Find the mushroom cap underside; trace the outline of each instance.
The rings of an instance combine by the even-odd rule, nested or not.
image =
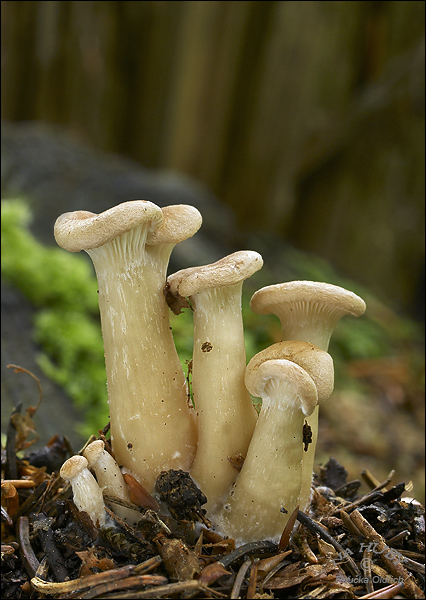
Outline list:
[[[245,374],[245,385],[250,394],[256,397],[264,398],[270,394],[267,390],[268,383],[274,380],[286,383],[292,391],[292,397],[290,398],[285,394],[279,396],[278,402],[284,409],[289,403],[298,405],[304,414],[308,416],[313,412],[318,402],[317,388],[313,380],[304,369],[295,363],[284,359],[277,359],[263,362],[259,365],[255,366],[249,364],[246,369]]]
[[[247,367],[254,369],[258,368],[261,364],[269,360],[284,359],[295,363],[306,371],[313,380],[317,388],[318,398],[318,404],[329,398],[334,388],[334,369],[333,360],[330,354],[309,342],[301,341],[281,341],[266,348],[255,355],[250,361]]]
[[[339,286],[327,283],[308,281],[293,281],[264,287],[254,293],[251,299],[250,306],[253,311],[258,314],[269,314],[274,312],[274,307],[279,305],[282,312],[287,305],[289,312],[296,303],[314,304],[328,306],[331,310],[355,316],[360,316],[365,312],[366,306],[365,301],[354,293]]]

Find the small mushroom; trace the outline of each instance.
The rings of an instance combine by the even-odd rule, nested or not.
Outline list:
[[[190,471],[191,475],[208,499],[208,510],[213,511],[225,498],[238,473],[231,463],[232,458],[246,453],[257,418],[250,396],[244,385],[244,375],[246,360],[241,303],[242,286],[244,281],[262,267],[263,261],[259,253],[250,251],[240,251],[232,254],[212,264],[180,270],[167,278],[168,292],[175,298],[189,298],[194,311],[194,342],[192,371],[193,399],[198,419],[199,436],[195,459]]]
[[[103,493],[109,496],[117,498],[131,504],[130,495],[123,475],[118,465],[110,453],[105,450],[105,443],[101,440],[96,440],[86,446],[83,452],[83,456],[88,460],[88,467],[94,471],[98,484],[101,488]],[[139,520],[140,516],[139,511],[114,503],[112,506],[113,511],[119,516],[131,524],[135,524]]]
[[[313,379],[296,363],[283,359],[264,361],[255,365],[249,363],[246,370],[245,381],[248,390],[254,396],[262,398],[262,406],[244,464],[235,484],[217,521],[217,525],[221,533],[234,538],[237,545],[266,539],[278,542],[289,517],[298,504],[302,480],[302,466],[304,449],[303,428],[305,418],[313,412],[318,400],[317,389]]]
[[[96,480],[88,468],[88,460],[83,456],[79,455],[75,455],[64,462],[60,470],[60,475],[63,479],[71,484],[73,495],[73,500],[78,510],[86,512],[90,517],[94,525],[102,527],[105,526],[106,514],[102,491]]]
[[[154,489],[155,480],[161,471],[173,468],[188,470],[194,458],[197,435],[194,415],[187,402],[186,380],[176,350],[170,328],[168,307],[163,294],[169,257],[175,244],[194,234],[201,225],[201,216],[195,208],[179,205],[162,209],[150,202],[136,200],[120,204],[100,214],[78,211],[61,215],[55,223],[55,239],[60,246],[72,252],[85,250],[93,261],[99,285],[99,303],[107,374],[112,446],[116,459],[151,493]]]
[[[329,353],[320,349],[311,343],[296,340],[292,341],[283,341],[273,344],[256,354],[250,361],[248,367],[254,369],[267,360],[285,359],[294,362],[301,367],[308,373],[316,385],[318,397],[318,404],[320,404],[329,398],[334,388],[334,371],[333,360]]]
[[[347,314],[357,317],[365,312],[366,306],[365,301],[352,292],[341,287],[321,282],[303,281],[293,281],[265,287],[257,291],[252,297],[250,305],[253,311],[259,314],[274,314],[279,318],[281,323],[283,340],[299,340],[311,343],[327,352],[330,339],[334,329],[340,318]],[[310,503],[313,468],[318,432],[318,406],[307,421],[312,433],[312,440],[303,463],[304,475],[300,503],[301,510],[305,510]]]

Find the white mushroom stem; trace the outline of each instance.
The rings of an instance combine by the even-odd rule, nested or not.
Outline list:
[[[105,443],[101,440],[96,440],[88,445],[82,453],[88,462],[88,467],[94,471],[98,483],[101,488],[104,495],[114,497],[131,504],[130,495],[122,473],[114,458],[105,449]],[[125,520],[130,524],[135,524],[141,516],[138,510],[128,508],[113,502],[112,509],[117,515]]]
[[[260,314],[274,314],[279,318],[281,323],[283,340],[299,340],[311,343],[327,352],[331,336],[338,321],[345,315],[360,316],[365,312],[366,306],[365,301],[352,292],[341,287],[321,282],[301,281],[294,281],[261,288],[253,295],[250,305],[253,311]],[[312,432],[312,442],[309,447],[303,463],[303,480],[300,501],[300,510],[306,510],[310,503],[313,470],[318,432],[319,405],[307,420]]]
[[[169,292],[176,297],[189,297],[194,311],[194,340],[192,374],[194,404],[198,419],[199,437],[195,459],[190,471],[191,475],[208,499],[207,508],[211,513],[223,502],[238,473],[229,459],[245,456],[257,418],[257,414],[244,384],[244,373],[246,365],[246,357],[241,306],[242,282],[260,268],[264,262],[258,252],[240,251],[210,265],[182,270],[168,277]]]
[[[238,545],[258,540],[268,539],[278,542],[289,517],[298,504],[302,477],[303,447],[303,427],[306,416],[311,414],[317,402],[317,391],[314,381],[301,367],[290,361],[278,359],[264,362],[254,369],[249,364],[246,371],[246,385],[251,394],[262,398],[262,406],[244,464],[217,522],[220,533],[233,537]]]
[[[189,470],[193,460],[196,444],[196,426],[193,414],[188,405],[186,381],[176,350],[170,328],[168,307],[163,294],[169,257],[174,245],[195,233],[201,223],[201,217],[196,209],[183,206],[185,217],[175,231],[170,224],[177,224],[176,214],[181,208],[171,206],[165,215],[158,206],[146,201],[133,201],[121,204],[98,215],[82,211],[61,215],[55,225],[55,236],[58,244],[69,251],[85,250],[93,261],[99,285],[99,301],[108,385],[112,448],[119,465],[124,467],[151,493],[154,489],[155,481],[160,472],[171,468]]]
[[[105,526],[106,514],[102,491],[93,475],[88,468],[88,462],[86,458],[76,454],[64,462],[60,470],[60,476],[66,481],[70,482],[73,493],[73,500],[78,510],[86,512],[90,517],[94,525],[101,527]]]

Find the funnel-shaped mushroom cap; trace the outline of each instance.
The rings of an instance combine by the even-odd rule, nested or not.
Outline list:
[[[147,238],[147,245],[172,244],[174,245],[191,237],[198,231],[202,223],[202,217],[199,211],[194,206],[183,205],[173,205],[161,208],[163,219],[159,228],[150,232]]]
[[[319,404],[329,398],[333,390],[334,384],[334,373],[333,360],[329,353],[316,347],[311,343],[299,341],[283,341],[272,345],[261,351],[252,358],[249,363],[247,369],[256,369],[263,363],[270,360],[283,359],[291,361],[303,368],[313,380],[317,388],[318,398]]]
[[[317,390],[313,380],[304,369],[295,363],[284,359],[278,359],[276,360],[269,360],[255,366],[249,363],[246,369],[245,376],[245,384],[249,392],[254,396],[262,398],[272,398],[274,395],[274,382],[286,383],[289,389],[293,393],[286,395],[278,394],[281,411],[287,408],[294,409],[300,408],[305,416],[309,416],[314,410],[318,400]]]
[[[308,341],[327,351],[329,341],[334,328],[339,319],[346,314],[357,316],[362,315],[366,308],[365,302],[356,294],[338,286],[321,282],[301,281],[294,281],[265,287],[256,292],[252,297],[250,305],[254,312],[260,314],[276,314],[281,322],[284,339]]]
[[[55,239],[59,246],[71,252],[75,252],[97,248],[109,242],[115,238],[128,232],[142,223],[150,222],[149,231],[152,232],[158,229],[163,219],[163,214],[160,208],[151,202],[142,200],[135,200],[122,203],[99,214],[92,213],[88,211],[75,211],[62,214],[56,221],[54,229]]]
[[[168,278],[169,290],[174,296],[178,296],[189,297],[204,290],[238,284],[251,276],[263,266],[263,259],[259,253],[252,251],[238,251],[223,258],[212,264],[184,269],[175,273]]]

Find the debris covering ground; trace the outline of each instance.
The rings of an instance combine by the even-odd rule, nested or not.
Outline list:
[[[359,493],[362,481],[347,481],[347,471],[333,457],[321,469],[314,483],[314,492],[309,515],[296,510],[289,522],[295,522],[295,532],[290,539],[290,527],[285,528],[279,546],[264,540],[236,548],[232,539],[224,539],[213,530],[202,507],[205,497],[182,472],[173,471],[163,475],[158,487],[163,501],[159,511],[139,506],[141,517],[136,527],[130,527],[108,510],[110,521],[102,531],[94,526],[87,514],[78,512],[73,503],[71,488],[58,476],[59,468],[72,451],[65,437],[55,436],[43,449],[31,451],[31,439],[36,435],[31,418],[38,406],[23,411],[18,405],[10,419],[6,445],[2,452],[2,598],[59,598],[64,599],[141,598],[424,598],[424,509],[419,503],[401,500],[405,487],[404,483],[393,484],[392,472],[387,480],[379,484],[367,470],[360,475],[370,489],[366,494]],[[107,442],[107,430],[98,432],[100,438]]]

